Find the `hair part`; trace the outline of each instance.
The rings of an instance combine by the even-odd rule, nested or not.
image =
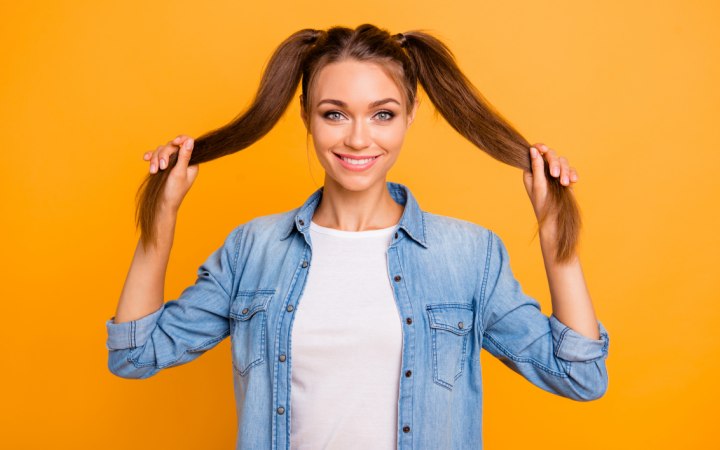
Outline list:
[[[338,26],[326,30],[302,29],[289,36],[276,48],[268,62],[251,105],[229,123],[196,138],[189,164],[200,164],[247,148],[268,133],[280,119],[294,98],[299,84],[301,89],[301,107],[308,118],[313,107],[309,103],[318,73],[329,64],[349,59],[378,64],[401,87],[408,113],[413,109],[419,82],[436,109],[456,131],[496,160],[527,171],[532,171],[528,142],[482,95],[459,68],[451,51],[442,41],[425,31],[415,30],[392,35],[387,31],[370,24],[362,24],[354,29]],[[548,181],[548,211],[538,222],[538,231],[550,217],[556,218],[557,242],[556,259],[560,262],[569,261],[576,247],[581,226],[580,212],[571,190],[550,174],[549,165],[545,163],[545,175]],[[147,175],[137,192],[136,224],[141,230],[141,239],[144,246],[156,240],[155,220],[158,204],[170,169],[176,164],[176,153],[171,155],[167,170]]]

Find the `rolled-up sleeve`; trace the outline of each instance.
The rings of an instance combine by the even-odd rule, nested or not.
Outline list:
[[[600,335],[600,339],[592,339],[580,334],[561,322],[556,316],[550,315],[549,319],[555,347],[555,355],[563,360],[575,362],[585,362],[607,357],[609,341],[607,330],[599,320],[598,324]]]
[[[552,314],[548,316],[542,313],[538,301],[524,293],[511,268],[508,252],[502,240],[493,231],[487,230],[488,234],[484,265],[476,295],[481,301],[481,325],[478,329],[483,347],[510,368],[544,390],[571,399],[584,401],[598,399],[607,391],[608,379],[605,361],[608,355],[609,337],[604,325],[598,320],[600,339],[592,339],[573,330]]]
[[[195,283],[185,288],[177,299],[167,301],[158,310],[137,319],[120,323],[114,323],[114,317],[106,321],[108,360],[108,367],[111,373],[123,378],[139,379],[151,377],[163,369],[184,364],[193,360],[216,345],[229,335],[229,312],[232,292],[236,283],[235,276],[237,269],[238,246],[242,236],[243,226],[237,226],[226,238],[222,246],[218,248],[199,266]]]
[[[106,322],[106,327],[107,335],[106,346],[107,350],[115,350],[137,348],[138,342],[143,343],[147,341],[150,337],[151,333],[155,328],[158,319],[164,308],[162,307],[156,311],[136,320],[119,323],[114,323],[114,316]]]

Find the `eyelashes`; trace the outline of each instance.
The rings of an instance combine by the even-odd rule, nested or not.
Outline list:
[[[386,110],[376,112],[375,116],[380,116],[380,115],[387,118],[379,120],[382,122],[386,122],[391,120],[396,116],[392,111]],[[336,115],[343,116],[340,112],[335,110],[331,110],[326,112],[321,116],[332,121],[336,121],[340,119],[335,119]]]

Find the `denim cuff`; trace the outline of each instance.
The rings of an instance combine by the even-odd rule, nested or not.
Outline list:
[[[609,338],[607,331],[599,320],[598,324],[600,335],[600,339],[595,340],[587,337],[573,330],[551,314],[550,317],[550,324],[555,346],[555,356],[564,360],[569,361],[581,362],[594,360],[599,358],[606,357],[608,352]]]
[[[145,343],[155,327],[156,323],[164,308],[164,305],[156,311],[136,320],[119,323],[114,323],[114,316],[106,321],[107,335],[106,348],[109,350],[116,350],[121,349],[134,348]]]

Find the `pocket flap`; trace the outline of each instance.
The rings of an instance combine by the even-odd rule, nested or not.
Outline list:
[[[427,305],[426,308],[429,317],[430,327],[433,328],[447,330],[459,335],[463,335],[467,333],[472,329],[474,320],[474,312],[471,304],[456,304],[446,303],[442,304]]]
[[[230,316],[235,319],[242,321],[250,319],[257,311],[266,310],[271,299],[274,293],[274,289],[261,289],[263,290],[243,291],[239,291],[231,305],[230,312]]]

